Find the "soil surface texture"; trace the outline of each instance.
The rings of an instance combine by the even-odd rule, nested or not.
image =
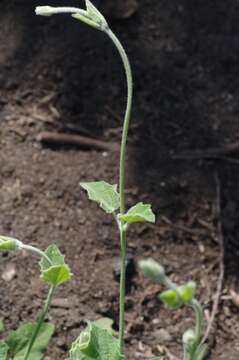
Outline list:
[[[130,263],[127,285],[126,312],[126,360],[149,359],[154,355],[161,355],[170,360],[182,358],[182,333],[193,325],[194,318],[191,309],[167,310],[156,297],[163,288],[144,278],[137,267],[138,260],[148,257],[160,260],[173,281],[180,283],[193,279],[197,284],[197,296],[204,306],[207,317],[211,312],[218,283],[220,265],[225,265],[225,275],[216,318],[208,341],[210,350],[208,360],[238,360],[239,356],[239,180],[239,1],[171,0],[139,0],[138,12],[126,20],[109,20],[112,28],[122,41],[132,63],[135,94],[127,160],[127,207],[139,201],[152,203],[157,219],[156,225],[140,224],[131,227],[128,236],[128,248]],[[89,28],[66,16],[43,18],[34,16],[34,8],[40,2],[29,0],[1,0],[0,18],[0,233],[11,236],[44,249],[51,243],[58,244],[74,274],[72,280],[58,290],[48,318],[57,326],[45,360],[66,359],[72,342],[84,327],[86,321],[110,316],[118,329],[119,286],[117,270],[119,262],[119,239],[115,222],[93,203],[89,201],[79,185],[80,181],[104,180],[113,183],[118,183],[119,144],[126,98],[125,94],[124,75],[118,54],[104,34]],[[2,338],[12,329],[16,329],[22,323],[35,320],[45,299],[47,289],[40,280],[38,262],[35,257],[26,253],[12,254],[0,254],[0,320],[4,321],[5,331],[0,334]],[[39,138],[46,132],[91,138],[87,148],[63,141],[42,143]],[[56,5],[83,6],[83,1],[62,1]],[[99,140],[105,144],[105,149],[96,148],[93,140]],[[222,225],[224,248],[220,251],[220,225]],[[55,1],[49,0],[47,5],[55,5]]]

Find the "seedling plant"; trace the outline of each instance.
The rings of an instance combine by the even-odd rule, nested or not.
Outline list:
[[[46,301],[36,323],[31,323],[22,325],[15,331],[11,332],[7,339],[0,341],[0,360],[7,360],[9,355],[10,356],[14,357],[14,360],[41,360],[49,341],[54,332],[54,326],[49,323],[45,323],[50,305],[52,301],[54,293],[59,286],[72,278],[69,266],[64,262],[64,257],[56,245],[50,245],[45,252],[34,246],[28,245],[16,239],[3,236],[0,236],[0,251],[10,251],[15,252],[26,251],[40,256],[40,263],[39,261],[41,276],[42,280],[49,286],[49,289]]]
[[[125,358],[124,334],[125,330],[125,296],[127,241],[127,230],[133,223],[142,222],[155,222],[155,217],[150,204],[138,203],[129,209],[126,208],[125,180],[126,147],[132,108],[133,88],[132,72],[128,57],[120,41],[110,28],[105,18],[89,0],[85,0],[86,10],[73,7],[62,7],[40,6],[36,8],[36,15],[49,16],[56,14],[68,13],[74,18],[106,34],[117,49],[123,64],[126,76],[127,86],[127,102],[123,125],[119,166],[119,184],[110,184],[105,181],[80,182],[81,187],[87,192],[89,199],[96,202],[107,214],[111,214],[115,220],[119,231],[121,263],[119,311],[119,328],[118,339],[112,327],[112,322],[109,320],[89,322],[86,328],[72,345],[70,352],[70,360],[121,360]],[[34,324],[24,344],[24,348],[19,355],[12,350],[11,343],[7,340],[0,343],[0,360],[6,360],[9,352],[17,360],[34,360],[41,359],[41,353],[38,358],[34,353],[39,335],[42,330],[54,292],[59,285],[69,280],[71,275],[69,267],[65,264],[63,256],[55,245],[52,245],[44,252],[34,247],[24,244],[16,239],[0,237],[0,250],[11,251],[27,250],[36,253],[41,256],[40,267],[42,279],[50,285],[48,296],[43,310],[36,324]],[[159,297],[171,308],[177,308],[185,304],[191,306],[196,314],[196,328],[185,333],[183,338],[184,348],[184,360],[202,360],[205,353],[205,348],[201,341],[203,327],[202,320],[202,310],[201,306],[194,297],[195,291],[195,284],[190,282],[180,287],[171,282],[160,265],[149,260],[139,264],[145,274],[157,281],[164,283],[169,289]],[[151,360],[162,360],[159,356]]]

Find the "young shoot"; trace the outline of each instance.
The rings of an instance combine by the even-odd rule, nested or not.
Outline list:
[[[179,286],[171,281],[167,276],[164,269],[161,264],[160,264],[151,258],[139,261],[139,266],[145,276],[156,282],[162,283],[169,289],[161,293],[158,297],[165,305],[171,309],[177,309],[184,305],[189,306],[194,310],[195,316],[195,329],[188,329],[183,335],[183,342],[184,360],[203,360],[207,351],[207,347],[203,342],[204,322],[203,309],[201,305],[195,297],[196,288],[196,284],[191,281],[183,285]]]
[[[109,184],[104,181],[84,182],[80,184],[87,192],[90,199],[98,203],[101,208],[106,212],[112,214],[117,220],[120,236],[121,262],[120,290],[119,329],[119,346],[121,357],[124,353],[124,340],[125,318],[125,304],[126,260],[126,233],[129,225],[133,223],[146,221],[151,222],[155,222],[155,216],[151,210],[151,206],[140,202],[127,211],[126,209],[125,188],[125,179],[126,147],[132,108],[133,92],[133,84],[131,66],[126,51],[117,37],[110,28],[105,18],[93,4],[89,0],[85,0],[86,9],[82,9],[67,7],[37,6],[36,11],[37,15],[49,16],[62,13],[69,13],[72,17],[85,23],[90,26],[103,32],[110,38],[117,50],[121,58],[126,75],[127,87],[127,101],[125,114],[123,124],[123,128],[120,153],[119,174],[119,193],[118,186]],[[118,357],[113,357],[112,360]]]
[[[4,236],[0,236],[0,251],[20,251],[24,250],[35,254],[40,257],[40,265],[41,277],[44,282],[50,286],[45,304],[36,324],[27,324],[20,327],[17,332],[13,332],[7,340],[0,343],[0,356],[2,351],[5,357],[0,358],[1,359],[7,359],[8,352],[10,354],[18,355],[23,360],[33,359],[34,355],[38,359],[42,358],[36,355],[36,350],[34,346],[41,333],[44,332],[45,339],[50,339],[54,330],[53,326],[44,324],[55,291],[57,287],[67,281],[71,278],[71,274],[69,266],[65,264],[64,257],[55,245],[50,245],[44,252],[36,247],[24,243],[17,239]],[[16,346],[16,342],[15,337],[17,338],[19,343],[24,342],[24,346]],[[28,339],[26,344],[26,338]],[[20,350],[20,353],[16,352]],[[42,349],[42,344],[40,344]]]

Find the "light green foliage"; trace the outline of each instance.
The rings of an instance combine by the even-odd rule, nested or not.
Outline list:
[[[19,241],[13,238],[0,235],[0,251],[14,251],[19,249]]]
[[[21,326],[15,331],[11,332],[7,340],[6,341],[7,346],[8,344],[10,354],[12,355],[14,360],[23,360],[27,348],[35,328],[38,325],[34,323],[35,324],[25,324]],[[41,327],[37,337],[31,350],[28,360],[41,360],[47,348],[49,342],[54,332],[54,325],[49,323],[44,323]]]
[[[0,360],[7,360],[7,357],[9,348],[7,344],[3,341],[0,341]]]
[[[196,289],[196,283],[192,281],[191,281],[183,285],[178,287],[178,292],[180,297],[184,304],[190,304],[195,295]]]
[[[143,222],[149,222],[154,223],[155,221],[155,216],[152,211],[151,207],[152,206],[148,204],[144,204],[141,202],[137,204],[130,209],[129,209],[127,213],[122,215],[119,215],[120,220],[122,220],[128,223]]]
[[[112,213],[116,211],[119,207],[120,205],[120,201],[119,194],[117,191],[117,185],[111,185],[104,181],[100,181],[96,182],[83,182],[79,184],[87,191],[89,199],[94,201],[98,203],[100,207],[108,213]]]
[[[159,295],[159,298],[168,306],[173,309],[175,309],[181,306],[181,305],[190,304],[193,299],[195,295],[196,288],[196,284],[191,281],[185,284],[186,285],[179,286],[175,289],[166,290]]]
[[[70,352],[70,360],[121,360],[124,358],[120,353],[120,349],[119,342],[110,332],[103,328],[98,326],[97,323],[89,323],[86,329],[81,333],[79,337],[72,345]]]
[[[172,289],[162,292],[159,296],[160,300],[162,300],[168,307],[172,309],[176,309],[182,305],[182,301],[179,296],[177,292],[174,290],[170,290]]]
[[[45,282],[52,285],[53,286],[58,286],[69,280],[70,280],[71,276],[70,268],[66,263],[65,265],[64,257],[59,250],[56,245],[50,245],[45,252],[45,253],[51,261],[51,265],[46,258],[42,258],[40,262],[41,274],[42,277]]]
[[[157,262],[153,259],[151,258],[147,258],[149,259],[146,259],[139,261],[139,266],[142,271],[143,271],[144,275],[154,281],[159,282],[163,282],[165,278],[165,271],[163,267]]]

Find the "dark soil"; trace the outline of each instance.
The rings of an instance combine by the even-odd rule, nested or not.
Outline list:
[[[111,23],[112,27],[122,40],[132,62],[135,84],[135,96],[133,118],[129,141],[132,148],[128,155],[127,190],[129,206],[140,200],[152,203],[158,219],[156,226],[141,225],[133,226],[129,233],[128,248],[136,265],[138,260],[150,256],[161,261],[173,279],[181,283],[192,278],[198,285],[198,298],[210,312],[218,277],[219,248],[215,236],[215,205],[217,201],[215,175],[219,178],[221,190],[221,208],[225,247],[225,259],[226,275],[217,319],[210,339],[212,360],[238,360],[239,348],[239,309],[231,302],[230,289],[238,290],[238,244],[239,191],[237,154],[210,159],[176,160],[175,155],[222,146],[239,140],[238,116],[239,112],[239,5],[236,1],[140,0],[138,13],[130,19]],[[61,146],[53,148],[44,147],[36,140],[39,133],[46,130],[85,135],[109,142],[119,141],[125,100],[124,76],[118,55],[106,37],[66,17],[44,19],[35,17],[33,11],[36,1],[2,0],[0,16],[0,117],[1,121],[0,158],[0,233],[16,237],[28,243],[36,244],[43,249],[55,242],[65,254],[74,276],[71,282],[59,289],[49,317],[56,325],[56,332],[47,355],[49,359],[66,359],[72,340],[77,337],[86,319],[92,320],[105,316],[113,318],[118,326],[118,283],[113,271],[119,255],[119,241],[116,227],[113,220],[87,199],[79,185],[84,180],[105,180],[115,184],[118,177],[118,153],[89,151]],[[169,352],[180,356],[182,331],[192,325],[193,313],[184,309],[170,313],[155,297],[162,288],[147,280],[136,270],[129,279],[126,306],[126,331],[127,359],[145,359],[160,353],[170,359]],[[41,283],[36,259],[27,254],[10,255],[2,254],[0,260],[1,277],[0,317],[4,322],[7,331],[36,318],[47,291]],[[10,270],[16,271],[12,280],[5,281]],[[69,1],[70,5],[78,5],[79,1]]]

